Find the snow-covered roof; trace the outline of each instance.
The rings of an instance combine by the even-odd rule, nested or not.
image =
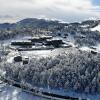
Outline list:
[[[29,40],[12,40],[14,41],[10,41],[13,42],[32,42]]]

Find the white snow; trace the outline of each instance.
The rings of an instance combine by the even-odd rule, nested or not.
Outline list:
[[[7,57],[7,61],[8,63],[12,63],[15,56],[20,54],[18,53],[20,52],[15,51],[11,51]]]
[[[100,44],[97,45],[92,47],[96,48],[96,51],[100,53]]]
[[[81,25],[82,28],[86,28],[90,26],[89,25]]]
[[[6,72],[0,69],[0,74],[4,75]]]
[[[88,47],[84,46],[80,48],[79,49],[83,51],[87,51],[90,52],[92,50]]]
[[[8,63],[12,63],[14,58],[15,57],[11,57],[7,59],[7,61]]]
[[[2,87],[0,84],[0,100],[49,100],[41,97],[35,96],[33,95],[22,91],[21,89],[13,87],[13,86],[6,85],[2,85]]]
[[[12,63],[15,56],[20,55],[24,57],[25,59],[25,57],[32,58],[36,57],[39,58],[44,57],[44,58],[48,57],[52,57],[66,52],[68,49],[67,47],[63,48],[59,48],[48,50],[40,50],[26,51],[18,51],[20,52],[16,51],[13,51],[9,53],[7,57],[7,61],[8,63]],[[69,45],[72,45],[70,46],[75,47],[75,45],[73,43],[69,42],[68,41]],[[67,42],[66,41],[66,43],[67,43]]]
[[[78,49],[82,51],[86,51],[89,52],[94,51],[98,53],[100,53],[100,44],[97,45],[89,47],[87,46],[83,46]]]
[[[52,57],[63,53],[68,50],[66,49],[68,48],[56,48],[58,49],[50,50],[42,50],[28,51],[22,51],[20,52],[22,56],[26,56],[34,58],[35,57],[39,58],[42,57],[46,57],[44,58],[48,57]]]
[[[100,25],[97,26],[93,28],[91,28],[91,31],[99,31],[100,33]]]
[[[42,90],[47,91],[48,93],[48,91],[52,93],[64,96],[68,96],[78,98],[80,98],[79,100],[83,99],[82,98],[88,100],[100,100],[100,95],[99,94],[95,94],[94,95],[92,94],[77,93],[70,90],[68,91],[61,89],[51,89],[50,87],[48,88],[42,88]]]
[[[34,94],[27,93],[23,91],[22,90],[22,89],[17,88],[13,86],[10,86],[5,84],[3,85],[4,84],[0,85],[0,100],[48,100],[48,99],[36,96],[32,95]],[[62,90],[50,89],[49,88],[49,92],[56,93],[64,96],[68,95],[66,96],[78,97],[90,100],[100,100],[100,95],[99,94],[93,95],[85,94],[77,93],[70,91],[65,91],[61,89]],[[48,89],[44,88],[42,88],[46,91],[48,91]]]

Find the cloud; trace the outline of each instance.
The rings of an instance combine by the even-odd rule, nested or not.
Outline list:
[[[9,0],[9,2],[6,0],[0,0],[0,13],[6,15],[14,16],[18,16],[18,18],[35,17],[44,17],[62,20],[67,21],[78,21],[86,19],[90,17],[94,17],[99,18],[100,16],[99,12],[100,10],[100,6],[93,5],[92,0]]]

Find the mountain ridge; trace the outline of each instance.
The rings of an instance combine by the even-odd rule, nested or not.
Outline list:
[[[88,25],[86,24],[90,25],[94,25],[93,24],[97,25],[100,24],[100,20],[87,20],[80,22],[75,22],[69,23],[65,22],[67,23],[62,23],[58,20],[48,20],[44,19],[32,18],[26,18],[24,19],[23,19],[15,23],[0,23],[0,29],[13,28],[14,28],[18,25],[23,25],[23,26],[27,24],[29,25],[34,24],[34,26],[40,27],[42,25],[46,27],[48,24],[53,25],[51,24],[55,25],[59,24],[64,25],[78,25],[76,26],[84,25]]]

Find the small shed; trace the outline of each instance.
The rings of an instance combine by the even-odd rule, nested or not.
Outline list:
[[[28,60],[23,60],[23,65],[28,64]]]
[[[23,59],[23,65],[30,63],[29,62],[29,58],[27,57]]]
[[[95,55],[97,54],[97,52],[93,50],[91,50],[91,53]]]

